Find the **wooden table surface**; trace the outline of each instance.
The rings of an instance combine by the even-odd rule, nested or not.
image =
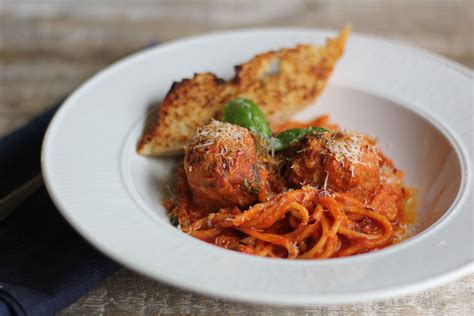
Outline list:
[[[474,1],[426,1],[422,0],[384,1],[371,0],[323,1],[272,1],[268,0],[238,1],[159,1],[143,0],[133,1],[117,0],[113,1],[25,0],[0,0],[0,137],[24,123],[76,88],[83,81],[103,67],[155,41],[164,41],[205,32],[245,27],[280,26],[299,26],[335,29],[350,21],[355,32],[367,33],[416,45],[445,56],[469,67],[474,68]],[[467,315],[473,313],[473,292],[474,274],[439,288],[400,298],[365,304],[301,308],[257,306],[204,297],[183,291],[145,278],[123,268],[60,314],[67,315],[178,313],[285,314],[313,313],[318,314],[434,314]]]

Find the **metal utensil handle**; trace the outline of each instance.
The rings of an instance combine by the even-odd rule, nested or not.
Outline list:
[[[0,200],[0,222],[6,218],[24,201],[30,196],[43,186],[43,179],[41,173],[25,183],[14,191],[9,194],[1,199]]]

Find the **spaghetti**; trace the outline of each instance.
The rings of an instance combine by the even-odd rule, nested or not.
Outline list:
[[[409,224],[405,204],[412,192],[403,185],[403,173],[395,168],[391,160],[365,142],[346,147],[357,150],[361,160],[368,155],[376,155],[376,167],[367,164],[368,158],[354,164],[345,156],[331,162],[331,156],[311,156],[310,152],[316,148],[321,153],[331,147],[329,136],[316,138],[317,146],[301,148],[305,142],[275,157],[264,156],[259,158],[258,149],[250,158],[245,156],[248,149],[239,152],[246,137],[240,134],[236,139],[241,143],[232,149],[232,138],[224,139],[214,134],[215,139],[202,139],[198,145],[199,151],[188,148],[182,167],[178,171],[178,183],[173,198],[165,201],[171,215],[176,217],[180,229],[191,236],[224,248],[258,256],[294,259],[318,259],[340,257],[360,254],[383,248],[398,242],[407,236]],[[336,129],[334,125],[328,125],[328,117],[321,117],[310,124]],[[242,165],[253,165],[253,159],[257,159],[256,167],[251,170],[251,177],[246,178]],[[288,181],[288,174],[299,167],[299,181]],[[280,128],[307,127],[308,124],[292,122]],[[248,188],[250,180],[258,181],[258,193]],[[226,202],[220,206],[216,203],[220,196],[226,196]],[[193,189],[198,186],[199,200],[193,199]],[[369,189],[359,190],[365,184],[375,179]],[[323,170],[322,177],[315,177],[318,168]],[[220,186],[210,186],[210,183],[224,183]],[[239,180],[246,185],[234,186]],[[337,174],[339,178],[332,179],[331,173]],[[367,172],[371,168],[376,168],[376,172]],[[340,141],[334,133],[330,136]],[[350,180],[340,181],[341,176]],[[206,156],[212,154],[212,162]],[[210,201],[206,205],[206,195]],[[220,129],[229,127],[219,125]],[[232,203],[234,194],[237,198]],[[228,150],[224,154],[222,148]]]

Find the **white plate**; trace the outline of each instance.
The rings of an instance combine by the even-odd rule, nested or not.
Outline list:
[[[341,259],[295,261],[254,257],[222,249],[190,237],[170,225],[160,202],[162,189],[172,174],[173,159],[152,159],[136,155],[135,147],[151,104],[162,99],[173,81],[192,76],[194,72],[212,71],[225,78],[231,77],[234,65],[241,63],[258,53],[302,43],[321,43],[334,32],[305,29],[258,29],[211,34],[165,44],[133,55],[99,73],[73,93],[59,110],[48,129],[43,148],[42,165],[47,188],[64,217],[91,243],[106,254],[124,265],[149,277],[200,293],[238,300],[263,303],[300,305],[346,303],[390,297],[428,288],[462,276],[472,269],[473,258],[472,171],[473,150],[472,107],[472,73],[462,66],[421,50],[361,35],[351,35],[344,57],[338,64],[327,89],[317,103],[301,114],[301,118],[309,118],[319,113],[329,113],[334,121],[348,128],[356,129],[377,137],[382,148],[407,175],[407,182],[420,188],[421,199],[416,236],[398,245],[373,253]]]

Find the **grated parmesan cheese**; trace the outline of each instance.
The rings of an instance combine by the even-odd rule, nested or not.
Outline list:
[[[326,175],[323,186],[323,190],[326,191],[327,189],[328,180],[329,176],[329,172],[328,171],[324,171],[326,172]]]
[[[371,151],[378,154],[378,150],[376,146],[371,144],[366,140],[365,136],[355,131],[345,130],[341,132],[335,132],[330,135],[329,138],[325,138],[326,142],[326,147],[329,153],[333,156],[335,160],[339,162],[343,165],[347,162],[351,167],[351,173],[354,178],[355,175],[355,165],[369,165],[365,162],[361,161],[360,158],[364,150]]]
[[[205,148],[215,144],[219,146],[220,144],[233,143],[237,142],[244,145],[244,140],[247,130],[239,126],[228,123],[215,120],[212,120],[208,125],[200,126],[197,130],[197,134],[193,137],[188,145],[188,148],[196,149]],[[230,150],[226,145],[221,145],[219,151],[218,155],[224,155]]]
[[[387,164],[385,162],[380,168],[380,180],[382,184],[402,184],[399,182],[401,182],[399,178],[397,176],[393,168]]]

